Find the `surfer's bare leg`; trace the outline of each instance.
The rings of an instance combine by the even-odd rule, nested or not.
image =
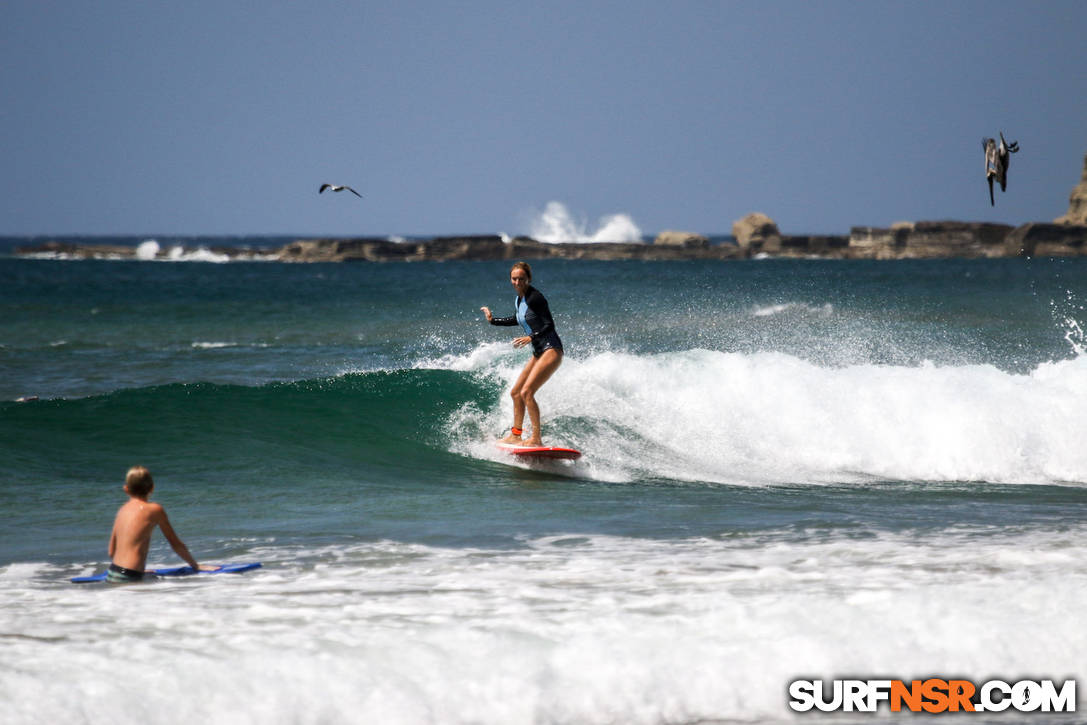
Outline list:
[[[552,348],[544,351],[540,357],[532,360],[535,364],[530,367],[526,365],[526,369],[522,374],[525,378],[520,387],[520,397],[522,401],[522,413],[526,408],[532,425],[531,437],[524,444],[531,446],[542,446],[540,414],[534,395],[558,368],[562,361],[562,353]]]
[[[525,412],[525,404],[521,391],[537,362],[536,357],[530,357],[511,389],[510,393],[513,403],[514,418],[513,429],[522,430]],[[511,433],[499,441],[503,443],[514,444],[522,443],[521,434],[514,434],[511,430]]]

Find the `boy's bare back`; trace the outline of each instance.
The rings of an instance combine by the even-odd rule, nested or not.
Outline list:
[[[154,485],[149,471],[140,465],[129,469],[124,489],[130,498],[117,512],[109,544],[109,554],[113,565],[135,572],[144,572],[152,534],[156,526],[160,528],[174,551],[194,569],[208,569],[214,567],[200,567],[172,527],[162,505],[148,500]]]
[[[165,516],[164,508],[159,504],[132,496],[117,512],[111,537],[109,553],[112,561],[119,566],[138,571],[144,571],[153,530]]]

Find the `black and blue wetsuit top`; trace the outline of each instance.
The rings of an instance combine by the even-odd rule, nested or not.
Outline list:
[[[546,349],[556,349],[559,353],[563,352],[562,342],[557,334],[547,301],[538,290],[530,286],[524,297],[517,297],[515,304],[517,313],[513,316],[500,318],[492,316],[491,325],[512,326],[520,324],[531,341],[534,356],[539,357]]]

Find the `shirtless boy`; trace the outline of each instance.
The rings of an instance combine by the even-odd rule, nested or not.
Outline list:
[[[150,471],[142,466],[134,466],[127,473],[124,490],[131,497],[117,512],[109,544],[109,554],[112,562],[107,573],[107,580],[114,582],[139,581],[143,578],[152,532],[158,525],[174,551],[195,570],[212,570],[216,567],[200,567],[172,527],[162,505],[148,500],[154,486]]]

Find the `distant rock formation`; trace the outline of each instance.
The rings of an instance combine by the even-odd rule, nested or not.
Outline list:
[[[732,233],[741,249],[753,253],[775,253],[780,251],[782,239],[776,223],[768,216],[759,212],[753,212],[734,222],[732,226]]]
[[[850,232],[848,247],[852,256],[860,258],[883,259],[896,259],[901,257],[906,246],[907,239],[914,226],[913,222],[897,222],[889,228],[881,228],[866,226],[853,227]]]
[[[709,240],[706,236],[690,232],[671,230],[664,230],[654,240],[654,245],[675,246],[686,248],[709,247]]]
[[[838,235],[785,235],[780,237],[780,250],[773,256],[790,257],[844,257],[850,240],[848,236]]]
[[[496,235],[442,237],[426,240],[397,242],[382,238],[298,239],[275,249],[173,246],[150,257],[140,255],[135,246],[51,241],[15,248],[16,255],[54,259],[153,259],[183,261],[255,260],[310,263],[347,262],[465,261],[563,259],[608,261],[619,260],[665,261],[746,259],[758,256],[797,258],[874,259],[924,259],[1065,256],[1087,255],[1087,225],[1030,223],[1017,227],[981,222],[944,221],[898,222],[889,228],[853,227],[848,235],[781,235],[770,218],[760,214],[755,220],[733,226],[741,243],[710,244],[702,235],[679,232],[660,236],[655,243],[544,243],[524,236],[507,241]]]
[[[1050,257],[1079,256],[1087,254],[1087,225],[1031,223],[1019,226],[1006,236],[1004,243],[1005,256]]]
[[[464,237],[441,237],[419,242],[392,242],[382,239],[329,239],[299,240],[288,244],[279,250],[279,260],[291,262],[391,261],[505,260],[558,258],[608,261],[627,259],[652,260],[711,259],[740,258],[743,254],[737,246],[729,244],[710,246],[707,239],[698,235],[685,236],[682,243],[545,243],[526,237],[517,237],[507,242],[497,235]]]
[[[944,221],[923,221],[914,223],[900,222],[888,229],[869,227],[855,227],[851,229],[846,256],[850,258],[883,259],[917,259],[1006,257],[1005,239],[1013,228],[1007,225],[978,222]]]
[[[1069,208],[1067,214],[1054,220],[1058,224],[1066,224],[1087,225],[1087,155],[1085,155],[1083,168],[1080,183],[1073,188],[1069,198]]]
[[[1012,228],[1008,225],[978,222],[942,221],[915,223],[906,235],[905,257],[936,258],[947,257],[974,258],[1003,256],[1003,241]]]
[[[444,261],[452,259],[480,260],[506,258],[507,246],[497,234],[459,237],[439,237],[423,242],[397,242],[382,238],[361,238],[297,240],[286,245],[278,251],[279,261],[298,262],[385,261]]]

